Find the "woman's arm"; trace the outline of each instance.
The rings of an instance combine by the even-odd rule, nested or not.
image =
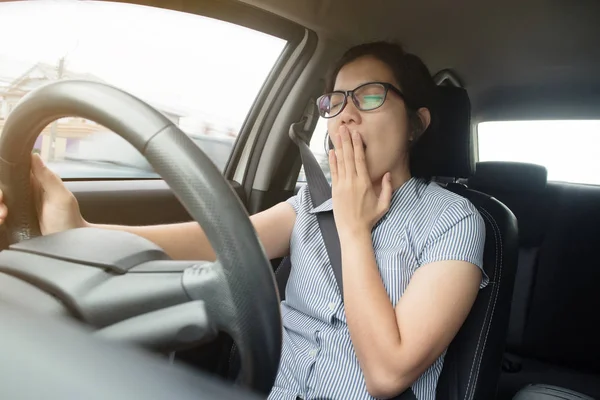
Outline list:
[[[150,240],[163,249],[173,259],[205,260],[210,261],[215,260],[216,256],[206,235],[198,223],[194,222],[147,226],[132,226],[88,224],[92,226],[107,229],[121,230],[136,234]],[[266,210],[251,216],[251,221],[255,229],[269,259],[282,257],[288,254],[291,234],[296,218],[296,214],[292,206],[286,202],[282,202]]]
[[[393,307],[381,279],[373,250],[370,231],[341,241],[344,289],[344,302],[347,321],[353,344],[370,394],[378,398],[394,397],[410,387],[418,378],[442,353],[450,343],[465,320],[475,300],[481,281],[481,270],[471,263],[460,261],[440,261],[419,267],[412,277],[410,283],[397,305]]]

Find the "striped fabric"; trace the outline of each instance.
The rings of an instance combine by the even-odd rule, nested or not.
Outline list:
[[[288,200],[298,214],[292,235],[290,255],[292,267],[281,309],[284,329],[281,362],[275,384],[269,396],[270,400],[321,399],[373,399],[367,391],[363,376],[352,345],[344,311],[343,303],[319,228],[316,213],[332,210],[331,198],[314,209],[308,189],[305,185],[298,194]],[[374,228],[372,236],[377,263],[392,304],[396,305],[406,288],[412,275],[419,266],[439,260],[463,260],[482,267],[485,228],[483,220],[474,206],[467,200],[435,184],[413,178],[394,192],[390,209]],[[442,369],[444,354],[411,386],[418,400],[434,400],[436,384]],[[481,287],[487,286],[488,278],[484,274]]]

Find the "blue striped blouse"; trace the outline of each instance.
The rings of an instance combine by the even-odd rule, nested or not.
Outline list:
[[[374,399],[369,395],[349,334],[343,303],[319,228],[316,213],[332,210],[332,199],[314,208],[306,185],[293,197],[288,200],[296,212],[297,216],[290,243],[291,271],[286,288],[285,299],[281,305],[283,329],[283,340],[281,360],[275,384],[269,396],[270,400],[321,399]],[[435,184],[412,178],[393,193],[390,209],[373,229],[372,238],[378,267],[391,302],[395,306],[405,290],[413,274],[419,266],[442,260],[457,260],[468,261],[482,268],[485,233],[484,221],[471,202]],[[434,400],[436,385],[443,366],[445,351],[411,387],[418,400]],[[481,287],[487,286],[488,278],[484,272]]]

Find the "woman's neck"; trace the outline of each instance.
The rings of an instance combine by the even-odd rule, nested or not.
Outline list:
[[[392,181],[391,180],[392,186],[392,192],[394,192],[405,184],[412,177],[408,168],[404,168],[400,170],[392,171],[391,177]],[[381,191],[382,185],[383,175],[380,179],[373,183],[373,187],[377,196],[379,197]]]

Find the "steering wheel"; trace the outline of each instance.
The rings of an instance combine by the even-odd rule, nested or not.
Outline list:
[[[188,136],[163,115],[134,96],[111,86],[93,82],[69,80],[49,84],[33,91],[23,98],[7,119],[0,141],[0,184],[9,212],[4,228],[11,246],[0,252],[0,300],[34,312],[52,316],[65,316],[87,326],[94,335],[117,342],[133,344],[165,354],[212,340],[220,330],[228,333],[240,349],[241,371],[238,380],[242,386],[267,394],[273,385],[280,358],[282,334],[279,298],[272,269],[247,213],[237,196],[211,161]],[[41,237],[30,184],[30,156],[35,140],[50,122],[65,116],[76,116],[95,121],[123,137],[139,151],[166,182],[189,213],[203,228],[217,256],[217,261],[174,261],[152,242],[130,233],[90,228],[81,228]],[[46,356],[42,353],[27,358],[33,366]],[[28,385],[35,386],[39,377],[29,375]],[[49,337],[47,345],[50,349],[57,338]],[[22,354],[27,354],[26,343],[21,343]],[[103,381],[103,385],[116,385],[120,383]]]

